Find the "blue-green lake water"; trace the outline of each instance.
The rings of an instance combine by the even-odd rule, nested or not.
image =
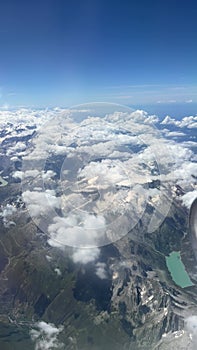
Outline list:
[[[188,287],[193,285],[193,284],[189,276],[181,259],[180,252],[173,251],[169,256],[166,256],[166,263],[169,271],[171,275],[174,282],[179,286],[183,288]]]

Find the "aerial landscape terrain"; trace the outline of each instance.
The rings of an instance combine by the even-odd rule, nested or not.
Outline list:
[[[68,110],[58,109],[49,111],[19,110],[15,112],[1,112],[1,238],[1,341],[5,349],[26,347],[40,349],[56,348],[75,349],[98,349],[131,348],[147,349],[150,344],[156,349],[163,349],[162,336],[179,336],[182,341],[190,343],[189,333],[184,334],[184,322],[196,311],[196,286],[197,266],[190,238],[188,221],[190,205],[196,196],[196,142],[195,131],[197,117],[186,117],[178,121],[169,117],[161,119],[142,110],[133,111],[121,106],[95,103],[81,106]]]

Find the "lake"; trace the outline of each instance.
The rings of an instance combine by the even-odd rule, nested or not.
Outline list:
[[[179,286],[183,288],[191,286],[193,286],[193,284],[188,274],[185,269],[185,267],[181,259],[180,252],[173,251],[169,256],[166,256],[166,263],[169,271],[171,275],[174,282]]]

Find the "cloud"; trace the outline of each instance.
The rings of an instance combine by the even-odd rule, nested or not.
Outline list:
[[[197,116],[191,116],[185,117],[180,120],[176,120],[176,119],[169,117],[171,116],[166,116],[162,122],[161,123],[161,124],[166,125],[174,125],[181,128],[185,127],[190,128],[196,128],[197,126]]]
[[[149,116],[147,112],[143,110],[137,110],[133,112],[131,112],[129,116],[131,120],[137,121],[140,122],[140,121],[143,122],[148,122],[146,123],[150,122],[152,125],[153,120],[157,120],[158,122],[158,118],[154,115],[155,116]]]
[[[44,181],[44,182],[49,181],[56,176],[56,172],[52,171],[53,170],[49,170],[45,172],[42,172],[42,177]]]
[[[157,103],[160,104],[167,104],[172,103],[176,103],[178,102],[174,99],[169,99],[171,100],[158,100]]]
[[[47,190],[43,192],[36,191],[32,191],[26,190],[28,191],[23,192],[22,195],[23,200],[26,204],[30,213],[30,214],[33,218],[40,217],[40,216],[45,214],[52,208],[60,208],[60,198],[56,197],[55,192],[54,190]]]
[[[14,156],[9,159],[14,162],[19,161],[19,160],[18,156]]]
[[[10,156],[17,155],[23,155],[25,150],[26,150],[26,146],[27,147],[25,143],[23,142],[19,142],[21,141],[17,142],[14,146],[12,146],[7,150],[6,155],[8,156],[12,155]]]
[[[192,340],[192,348],[195,350],[197,347],[197,316],[195,315],[194,315],[187,317],[185,320],[185,327],[187,331],[188,333],[189,331],[190,337]]]
[[[73,254],[72,257],[73,261],[76,263],[86,264],[92,262],[93,262],[99,258],[100,250],[100,249],[96,247],[97,248],[83,248],[75,249]]]
[[[12,178],[13,176],[14,178],[22,180],[24,177],[24,172],[22,171],[16,171],[12,174]]]
[[[172,131],[172,132],[167,129],[163,130],[163,131],[165,134],[165,136],[170,137],[181,137],[187,135],[184,133],[176,131]]]
[[[151,116],[146,117],[144,122],[148,124],[155,124],[159,122],[159,118],[155,115],[151,115]]]
[[[32,340],[35,344],[35,350],[52,350],[57,349],[59,350],[64,348],[64,344],[62,343],[58,340],[58,336],[63,330],[63,326],[56,327],[55,325],[51,323],[47,323],[43,321],[41,321],[34,325],[35,330],[34,328],[30,331],[30,335]]]
[[[13,172],[12,177],[17,178],[22,180],[30,178],[33,178],[30,180],[36,179],[37,177],[37,179],[42,177],[42,178],[45,183],[49,181],[54,177],[56,176],[56,173],[54,171],[50,170],[44,171],[40,171],[36,169],[30,169],[32,170],[21,171],[17,171]]]
[[[154,212],[147,227],[156,229],[161,222],[158,217],[165,218],[170,207],[170,198],[168,189],[175,184],[180,184],[185,192],[191,192],[195,180],[193,176],[196,172],[194,154],[188,145],[176,143],[173,139],[168,140],[153,126],[159,122],[157,116],[149,114],[142,110],[107,113],[100,117],[96,110],[62,110],[58,109],[51,111],[39,111],[23,110],[15,112],[5,111],[6,116],[0,121],[10,135],[16,132],[16,124],[19,128],[19,134],[27,133],[35,129],[40,131],[31,140],[31,154],[28,148],[24,150],[27,155],[23,157],[23,166],[22,171],[14,171],[13,176],[22,179],[24,192],[23,197],[33,218],[43,218],[47,223],[48,242],[52,246],[63,249],[67,245],[86,248],[108,243],[120,238],[133,228],[142,216],[148,203],[151,191],[148,186],[153,180],[161,180],[161,185],[157,192],[152,197],[151,204],[154,208]],[[191,116],[178,120],[166,116],[161,125],[194,128],[197,121],[197,117]],[[63,159],[60,180],[53,170],[44,171],[46,159],[57,159]],[[95,260],[99,251],[87,258],[87,250],[74,251],[73,258],[76,262]],[[165,136],[174,137],[185,136],[181,132],[165,130]],[[49,186],[54,183],[54,191],[42,189],[43,182]],[[8,152],[23,152],[22,147],[17,151],[12,143]],[[50,209],[59,209],[58,214],[54,210],[53,214]],[[13,121],[8,126],[7,120]]]
[[[178,122],[179,124],[179,122],[169,116],[166,116],[162,122],[160,123],[164,125],[172,124],[177,125],[176,123]]]
[[[20,171],[15,171],[12,175],[13,177],[17,179],[17,178],[22,180],[29,177],[32,178],[36,178],[40,173],[37,169],[33,169],[31,170],[27,170],[26,172]]]
[[[195,315],[194,315],[187,317],[185,320],[185,326],[186,330],[190,332],[191,333],[197,334],[197,316]]]
[[[62,274],[60,269],[59,268],[55,268],[54,271],[58,274],[56,275],[61,276]]]
[[[49,238],[48,242],[51,246],[63,248],[66,245],[74,247],[93,247],[98,245],[105,235],[106,226],[105,219],[102,215],[95,216],[88,213],[82,213],[78,212],[80,213],[67,215],[67,217],[55,217],[52,224],[50,224],[48,228]]]
[[[195,177],[197,173],[197,163],[190,162],[186,160],[184,161],[176,171],[175,175],[177,180],[177,184],[181,185],[184,190],[184,188],[187,190],[193,184],[196,182]]]
[[[197,197],[197,190],[192,191],[188,192],[181,197],[181,199],[184,205],[185,205],[189,210],[193,202]]]
[[[40,127],[44,125],[48,121],[55,117],[62,115],[69,115],[70,112],[67,110],[58,109],[48,110],[36,110],[24,108],[22,108],[12,111],[7,109],[1,110],[0,108],[0,129],[4,131],[4,135],[0,139],[2,141],[6,140],[6,144],[2,144],[2,149],[5,149],[7,155],[10,156],[14,155],[19,155],[23,156],[29,152],[26,147],[25,142],[21,141],[22,138],[27,137],[31,137],[35,131],[40,129]],[[13,137],[15,138],[15,144],[14,146]],[[54,144],[54,138],[53,141]]]
[[[197,122],[193,122],[195,123],[190,123],[188,126],[188,128],[197,128]],[[197,121],[197,118],[196,119]]]
[[[107,279],[106,264],[104,263],[98,262],[96,265],[96,275],[101,279]]]
[[[118,183],[123,183],[126,185],[130,186],[130,181],[125,168],[124,170],[124,165],[121,161],[117,160],[114,160],[106,159],[99,162],[91,162],[85,167],[81,170],[79,172],[78,177],[81,178],[85,178],[89,180],[89,182],[92,180],[96,187],[98,183],[100,187],[103,187],[108,186],[115,183],[118,185]]]
[[[26,127],[33,126],[38,127],[44,124],[48,120],[56,115],[58,115],[62,113],[62,109],[61,111],[47,110],[36,110],[25,108],[20,108],[22,109],[14,110],[15,111],[8,110],[0,111],[0,126],[9,127],[14,132],[18,129],[22,129],[22,131],[27,130],[25,131],[30,130]]]
[[[10,220],[10,218],[12,218],[17,211],[16,207],[14,205],[8,204],[3,208],[3,209],[1,213],[0,212],[0,217],[4,218],[3,219],[3,222],[4,226],[8,228],[13,225],[16,225],[14,221]]]

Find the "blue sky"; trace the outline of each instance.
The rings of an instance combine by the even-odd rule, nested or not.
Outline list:
[[[93,101],[104,101],[122,103],[126,105],[156,103],[188,103],[197,102],[197,29],[196,25],[197,11],[197,0],[122,0],[118,1],[100,0],[36,0],[32,1],[22,0],[1,0],[0,5],[0,43],[1,47],[0,62],[0,107],[12,107],[21,105],[42,107],[61,106],[70,106],[74,104]]]

